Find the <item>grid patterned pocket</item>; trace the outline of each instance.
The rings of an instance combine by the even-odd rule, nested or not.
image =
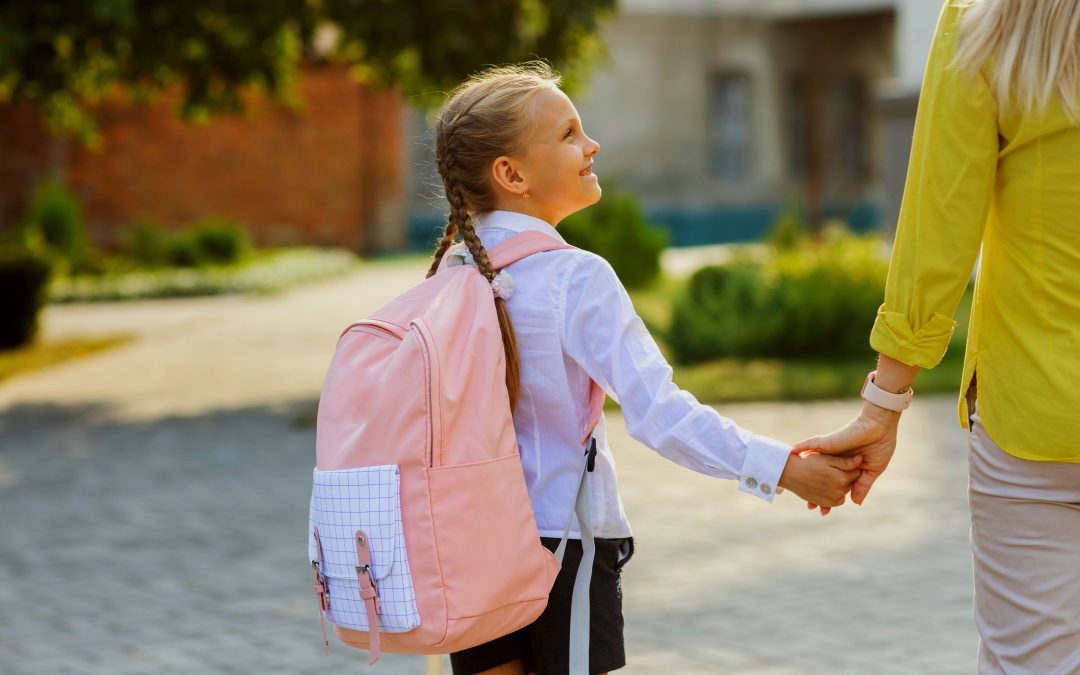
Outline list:
[[[334,471],[314,470],[309,522],[309,559],[317,560],[313,528],[318,527],[323,559],[322,569],[330,595],[330,608],[326,617],[339,626],[360,630],[369,630],[366,610],[362,600],[356,570],[357,560],[354,533],[362,529],[367,535],[372,550],[372,564],[380,602],[379,630],[385,632],[406,632],[420,625],[420,620],[405,545],[401,516],[399,470],[395,464]]]

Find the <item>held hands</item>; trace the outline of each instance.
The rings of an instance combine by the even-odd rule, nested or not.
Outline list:
[[[861,456],[838,457],[812,452],[797,454],[794,449],[789,457],[779,481],[780,487],[793,492],[810,504],[822,506],[823,514],[828,508],[844,504],[845,496],[862,473],[859,468],[863,461]]]
[[[858,471],[851,467],[855,477],[849,487],[853,501],[859,505],[863,503],[877,477],[885,471],[895,450],[897,431],[901,411],[907,407],[912,397],[910,387],[921,369],[881,353],[878,360],[878,368],[867,376],[861,395],[866,400],[859,415],[844,427],[828,435],[809,438],[792,447],[792,454],[806,459],[818,454],[835,457],[859,458]],[[828,495],[834,502],[818,500],[793,489],[806,500],[811,510],[820,505],[822,516],[827,515],[832,507],[843,502],[843,498],[836,502],[834,493]],[[793,466],[790,458],[787,467]]]
[[[859,474],[851,487],[852,500],[857,504],[862,504],[875,480],[886,470],[895,449],[897,429],[900,413],[887,410],[867,402],[858,416],[844,427],[828,435],[812,437],[793,446],[792,453],[820,453],[824,455],[858,457],[862,458]],[[826,515],[833,504],[804,497],[812,510],[817,505],[822,506],[822,515]]]

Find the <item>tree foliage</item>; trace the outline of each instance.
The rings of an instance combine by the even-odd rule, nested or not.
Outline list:
[[[344,59],[355,65],[357,77],[379,85],[396,85],[420,103],[431,103],[470,73],[484,66],[540,57],[563,69],[571,86],[600,47],[596,34],[598,18],[614,8],[615,0],[238,0],[8,0],[0,6],[0,100],[38,104],[54,131],[90,138],[95,130],[91,109],[104,95],[118,90],[138,101],[175,84],[183,91],[179,112],[188,120],[243,109],[242,89],[250,87],[289,101],[297,62],[304,58]],[[321,44],[326,35],[335,36],[330,45]]]

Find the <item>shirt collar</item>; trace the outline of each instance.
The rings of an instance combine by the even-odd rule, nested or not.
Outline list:
[[[489,229],[499,229],[518,233],[526,231],[539,231],[565,244],[565,239],[559,234],[554,226],[538,218],[518,212],[500,210],[496,210],[484,214],[477,218],[475,227],[478,232]]]

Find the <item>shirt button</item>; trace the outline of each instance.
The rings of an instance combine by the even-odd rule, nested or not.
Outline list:
[[[766,483],[764,483],[760,485],[760,490],[765,494],[770,494],[772,490],[771,489],[770,485]]]
[[[758,481],[753,477],[748,477],[745,482],[745,484],[747,487],[752,489],[758,487]]]

